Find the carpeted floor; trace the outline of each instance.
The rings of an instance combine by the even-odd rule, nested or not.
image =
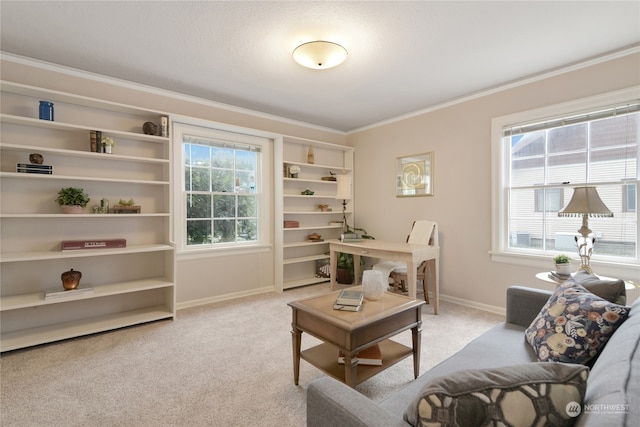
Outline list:
[[[301,362],[300,386],[293,385],[291,332],[291,311],[286,302],[329,291],[328,283],[286,291],[282,294],[271,293],[182,310],[175,321],[163,321],[6,353],[0,357],[0,425],[6,426],[248,426],[305,426],[305,399],[307,383],[324,374],[305,362]],[[423,324],[421,368],[423,372],[462,348],[469,341],[502,320],[501,316],[441,301],[440,315],[434,316],[430,305],[423,308]],[[412,362],[409,358],[357,386],[360,392],[375,400],[380,400],[412,380]],[[412,335],[408,331],[394,337],[398,341],[410,346]],[[303,334],[303,349],[314,345],[319,341]]]

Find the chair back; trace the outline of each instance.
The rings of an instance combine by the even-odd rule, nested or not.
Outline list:
[[[407,243],[425,244],[433,246],[439,246],[437,223],[429,220],[418,220],[413,223],[413,226],[411,232],[407,239]]]

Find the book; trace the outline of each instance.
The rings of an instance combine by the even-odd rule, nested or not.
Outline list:
[[[40,174],[52,174],[52,170],[28,169],[30,168],[17,168],[16,172],[21,173]]]
[[[61,250],[65,251],[66,250],[93,249],[120,248],[126,247],[126,239],[104,239],[102,240],[80,240],[62,241],[61,246]]]
[[[52,166],[50,165],[39,164],[27,163],[18,163],[16,164],[17,168],[29,169],[38,170],[52,170]]]
[[[340,238],[341,242],[360,242],[362,237],[358,234],[354,233],[343,233],[345,234],[341,234]]]
[[[358,365],[381,366],[383,361],[383,357],[378,343],[373,346],[365,349],[359,352],[356,356],[358,360]],[[344,364],[344,356],[342,351],[338,351],[338,364]]]
[[[353,306],[355,305],[344,305],[336,303],[333,304],[333,309],[335,310],[356,312],[360,310],[361,306],[362,305]]]
[[[562,274],[555,272],[557,271],[552,271],[550,272],[549,273],[549,277],[553,280],[562,282],[570,278],[572,276],[569,274]]]
[[[344,289],[339,294],[335,302],[335,303],[339,305],[356,306],[361,306],[363,299],[363,291],[356,291],[352,290]]]

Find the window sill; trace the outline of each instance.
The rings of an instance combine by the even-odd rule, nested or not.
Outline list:
[[[491,261],[515,265],[538,268],[542,271],[547,271],[553,269],[553,262],[550,256],[545,256],[536,254],[490,251]],[[591,260],[591,264],[595,273],[605,276],[619,278],[636,283],[640,282],[640,265],[632,263],[632,261],[626,262],[617,262],[598,260]],[[577,253],[576,253],[572,262],[572,270],[578,269],[579,261]]]
[[[268,252],[272,250],[272,245],[268,244],[255,244],[239,247],[209,248],[203,249],[196,249],[179,252],[176,257],[177,261],[208,258],[219,257],[224,257],[249,254],[253,253]]]

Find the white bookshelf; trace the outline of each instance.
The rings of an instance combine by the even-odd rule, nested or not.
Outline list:
[[[343,225],[331,225],[331,221],[343,221],[342,201],[335,198],[337,187],[336,181],[322,180],[332,174],[352,174],[354,151],[351,147],[287,136],[276,139],[275,150],[276,194],[276,229],[275,276],[276,289],[281,290],[329,281],[328,277],[317,277],[316,268],[318,262],[329,262],[329,240],[339,238]],[[321,234],[323,242],[308,242],[308,236],[314,233]],[[299,166],[300,171],[297,177],[291,177],[287,171],[290,166]],[[284,221],[298,221],[299,227],[294,228],[284,228]],[[313,165],[307,162],[309,146],[313,148],[314,160]],[[348,200],[346,214],[348,221],[352,214],[352,202]],[[330,211],[323,212],[318,208],[321,204],[328,205]],[[305,189],[313,190],[313,195],[301,195]]]
[[[175,318],[175,255],[170,233],[172,216],[170,183],[171,169],[170,137],[143,134],[142,126],[145,121],[159,122],[164,113],[57,91],[1,81],[0,142],[0,238],[1,293],[0,298],[0,351],[6,351],[158,320]],[[80,215],[65,215],[54,201],[62,187],[81,187],[92,197],[89,204]],[[126,238],[126,248],[60,251],[61,240],[73,240]],[[59,275],[72,268],[83,273],[81,286],[91,286],[92,292],[69,292],[55,298],[45,299],[45,292],[63,290]],[[95,214],[91,208],[105,198],[112,209],[119,200],[133,198],[142,210],[140,214]],[[53,175],[16,173],[16,163],[29,163],[29,153],[41,153],[45,164],[53,166]],[[114,139],[118,144],[113,154],[91,152],[89,135],[92,130]],[[38,100],[54,102],[55,121],[38,120]]]

